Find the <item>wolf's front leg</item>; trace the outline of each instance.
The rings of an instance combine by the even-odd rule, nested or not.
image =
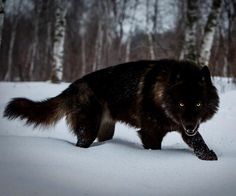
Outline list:
[[[162,132],[159,130],[158,129],[154,131],[152,130],[148,130],[142,129],[138,131],[139,136],[143,144],[143,146],[145,149],[160,150],[161,150],[161,145],[164,135],[165,137],[166,132]]]
[[[193,148],[194,152],[199,159],[206,160],[216,160],[218,159],[217,156],[213,150],[210,150],[204,141],[202,137],[198,131],[195,136],[188,136],[184,133],[182,133],[182,137],[185,142],[192,148]]]

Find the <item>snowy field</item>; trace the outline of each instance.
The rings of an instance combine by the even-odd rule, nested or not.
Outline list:
[[[210,121],[201,125],[200,131],[209,147],[215,151],[218,156],[219,161],[200,161],[183,142],[177,133],[169,133],[164,140],[162,151],[144,150],[134,129],[121,124],[117,125],[114,139],[104,143],[94,143],[91,148],[83,149],[75,147],[75,137],[69,132],[63,119],[53,128],[46,130],[34,129],[30,126],[24,126],[24,122],[18,120],[10,121],[2,118],[3,108],[12,97],[27,97],[37,100],[56,95],[69,85],[68,84],[54,85],[46,82],[22,83],[8,83],[0,82],[0,111],[1,115],[0,122],[0,196],[31,196],[35,195],[46,196],[106,196],[167,196],[171,195],[180,196],[236,196],[236,130],[235,126],[236,116],[236,89],[225,82],[220,94],[220,109],[216,116]],[[221,83],[217,80],[217,87]]]

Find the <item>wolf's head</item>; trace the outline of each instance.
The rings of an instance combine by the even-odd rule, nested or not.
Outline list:
[[[200,123],[205,121],[211,118],[216,112],[218,108],[219,103],[219,99],[216,88],[213,86],[210,75],[209,69],[205,66],[206,67],[196,69],[196,67],[193,69],[186,68],[178,71],[170,76],[169,83],[167,90],[164,97],[162,107],[166,115],[176,124],[177,124],[180,130],[189,136],[194,136],[197,132]]]

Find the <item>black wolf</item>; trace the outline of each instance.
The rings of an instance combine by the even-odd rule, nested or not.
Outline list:
[[[204,122],[211,118],[216,112],[218,108],[219,100],[216,89],[211,82],[210,73],[207,67],[202,67],[192,62],[187,61],[165,60],[160,60],[156,61],[139,61],[126,63],[100,70],[89,74],[73,82],[69,87],[56,97],[37,102],[24,98],[16,98],[9,102],[4,111],[4,117],[11,119],[17,118],[26,119],[26,124],[42,125],[44,126],[53,125],[65,115],[68,124],[78,139],[77,146],[86,148],[90,146],[96,138],[101,141],[112,139],[116,122],[120,121],[140,129],[138,133],[145,149],[161,149],[161,145],[163,138],[167,132],[173,131],[177,131],[181,134],[183,139],[194,151],[198,158],[205,160],[217,160],[216,154],[208,148],[198,130],[200,123]]]

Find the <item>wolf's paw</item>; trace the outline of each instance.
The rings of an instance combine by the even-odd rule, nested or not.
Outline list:
[[[196,153],[197,157],[202,160],[218,160],[218,158],[214,151],[213,150],[209,150],[209,151],[202,153],[203,152],[199,153]]]

